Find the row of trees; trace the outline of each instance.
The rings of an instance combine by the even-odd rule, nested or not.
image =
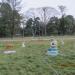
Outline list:
[[[0,3],[0,37],[13,37],[18,31],[19,33],[19,31],[20,25],[19,27],[20,23],[21,17],[19,13],[19,10],[20,0],[2,0]]]
[[[21,8],[20,9],[21,0],[2,0],[2,2],[0,2],[0,37],[12,37],[16,35],[17,34],[19,34],[25,36],[39,36],[54,35],[70,35],[75,34],[75,28],[74,30],[75,24],[75,20],[73,16],[71,15],[65,15],[65,7],[63,6],[59,6],[60,11],[61,15],[61,17],[59,18],[54,15],[57,15],[58,13],[58,11],[53,8],[48,7],[38,8],[37,7],[36,11],[37,9],[36,14],[38,10],[39,11],[39,15],[41,15],[41,17],[39,16],[35,16],[33,11],[32,15],[33,13],[33,17],[29,17],[28,19],[27,15],[23,16],[21,16],[21,14],[19,12]],[[25,19],[26,17],[27,19],[27,20]],[[27,12],[28,14],[28,11]]]
[[[46,25],[46,35],[71,35],[75,34],[75,20],[73,16],[71,15],[66,15],[68,16],[64,16],[60,18],[56,17],[55,16],[50,18],[50,19]],[[26,23],[26,28],[24,29],[25,31],[25,35],[29,35],[38,36],[44,36],[45,34],[45,29],[44,22],[40,21],[40,19],[41,18],[37,17],[33,20],[32,18],[28,19],[28,21]]]
[[[41,17],[39,17],[29,18],[27,22],[26,23],[26,28],[24,29],[25,31],[25,35],[29,35],[38,36],[39,34],[39,36],[54,35],[71,35],[75,34],[75,28],[74,30],[75,26],[75,18],[71,15],[65,15],[65,13],[66,7],[64,6],[59,6],[61,17],[59,18],[55,16],[54,15],[57,15],[53,12],[52,12],[54,9],[53,8],[45,7],[41,8],[43,12],[42,11],[43,15],[44,16],[42,16],[44,21],[41,20]],[[51,16],[51,12],[53,13],[53,16],[52,17],[48,17]],[[57,12],[56,9],[55,12]]]

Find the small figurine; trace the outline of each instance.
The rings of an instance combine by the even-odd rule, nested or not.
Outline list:
[[[22,42],[22,47],[26,47],[25,44],[25,42]]]

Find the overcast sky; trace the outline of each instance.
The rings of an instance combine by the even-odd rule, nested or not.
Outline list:
[[[36,8],[46,6],[48,6],[56,8],[58,11],[58,6],[61,5],[62,5],[66,6],[67,10],[66,9],[66,14],[70,14],[74,16],[75,18],[75,0],[23,0],[22,4],[23,2],[23,8],[22,9],[24,13],[26,11],[30,8]]]

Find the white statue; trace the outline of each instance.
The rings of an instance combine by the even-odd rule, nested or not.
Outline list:
[[[25,42],[22,42],[22,47],[26,47],[25,44]]]

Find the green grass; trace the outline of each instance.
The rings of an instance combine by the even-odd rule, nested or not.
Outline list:
[[[13,51],[14,50],[15,50],[18,52],[15,54],[4,55],[6,54],[0,54],[0,75],[75,75],[75,40],[70,38],[68,39],[67,40],[64,36],[64,42],[65,42],[64,46],[61,46],[61,40],[60,42],[61,37],[58,38],[57,36],[58,43],[59,55],[55,57],[52,57],[47,55],[47,51],[50,45],[48,44],[50,43],[49,40],[31,40],[31,38],[27,38],[23,39],[26,41],[26,46],[27,47],[23,48],[21,46],[22,41],[18,41],[18,40],[11,43],[14,45]],[[4,43],[5,45],[6,41],[3,42],[2,40],[0,43],[0,51],[5,50]],[[50,37],[46,37],[44,38],[48,38]]]

